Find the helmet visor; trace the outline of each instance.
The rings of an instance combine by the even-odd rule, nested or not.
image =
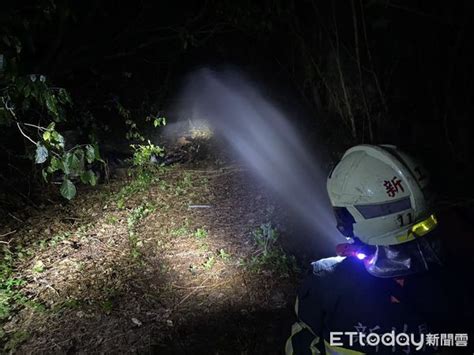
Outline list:
[[[347,238],[354,238],[353,229],[353,224],[355,223],[355,219],[354,218],[351,214],[346,207],[333,207],[333,208],[337,223],[337,228],[341,234],[342,234]]]

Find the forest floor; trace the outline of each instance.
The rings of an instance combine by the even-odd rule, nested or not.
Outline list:
[[[281,354],[293,320],[293,307],[298,276],[293,259],[285,253],[276,239],[284,235],[278,204],[241,167],[234,165],[176,165],[156,170],[151,180],[140,177],[117,179],[94,188],[82,187],[73,201],[50,200],[38,209],[30,208],[15,214],[1,227],[2,243],[5,259],[2,269],[3,286],[0,295],[0,316],[3,324],[0,334],[5,352],[30,353],[112,353],[213,354]]]

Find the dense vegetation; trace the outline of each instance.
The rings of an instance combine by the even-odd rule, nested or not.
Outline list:
[[[91,169],[102,158],[99,153],[106,136],[137,138],[134,131],[143,127],[148,120],[163,116],[183,75],[199,65],[237,65],[252,74],[266,85],[270,94],[281,103],[298,107],[307,114],[297,116],[316,132],[323,132],[333,151],[355,142],[390,142],[416,151],[433,165],[441,160],[448,167],[440,170],[472,174],[469,158],[472,148],[468,132],[464,127],[472,110],[470,97],[472,72],[470,2],[409,4],[383,1],[365,1],[331,2],[303,1],[225,2],[209,1],[158,6],[152,2],[126,3],[84,1],[79,3],[47,0],[38,2],[13,2],[3,7],[0,20],[1,36],[1,91],[0,124],[4,133],[1,139],[2,185],[11,187],[10,178],[22,176],[23,184],[15,184],[19,194],[28,197],[42,179],[50,182],[54,171],[63,170],[63,195],[72,196],[74,179],[95,185],[99,168]],[[439,182],[453,177],[439,172]],[[32,167],[28,159],[40,164]]]

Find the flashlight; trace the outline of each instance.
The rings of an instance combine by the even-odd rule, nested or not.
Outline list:
[[[357,254],[356,252],[356,257],[360,260],[364,260],[367,256],[366,254],[359,252]]]
[[[361,243],[343,243],[336,246],[336,254],[339,256],[353,256],[360,260],[368,261],[369,257],[373,255],[375,251],[375,248]]]

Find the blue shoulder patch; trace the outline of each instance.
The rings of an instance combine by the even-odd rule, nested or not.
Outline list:
[[[324,258],[317,261],[311,263],[313,270],[313,274],[318,274],[323,271],[327,271],[332,269],[338,264],[343,261],[346,257],[339,256],[335,256],[335,257]]]

